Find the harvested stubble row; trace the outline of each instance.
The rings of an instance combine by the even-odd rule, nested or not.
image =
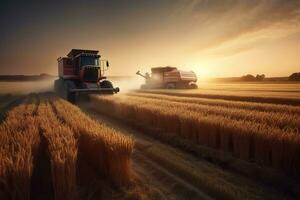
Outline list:
[[[33,170],[33,158],[37,151],[39,143],[39,131],[36,125],[36,119],[33,115],[35,114],[37,107],[36,103],[31,99],[27,99],[24,103],[14,108],[8,113],[5,121],[0,126],[0,199],[30,199],[30,183]]]
[[[88,162],[98,170],[100,175],[109,180],[113,183],[119,186],[129,184],[131,177],[131,157],[134,143],[132,138],[124,136],[121,134],[103,124],[94,121],[81,112],[80,109],[63,100],[55,99],[53,101],[53,105],[59,118],[69,125],[72,129],[79,137],[79,150]]]
[[[232,119],[239,120],[252,121],[258,123],[262,123],[266,124],[270,126],[277,127],[281,129],[287,129],[287,131],[295,133],[299,133],[300,127],[300,115],[292,114],[288,111],[293,111],[299,107],[290,106],[282,106],[287,108],[288,107],[287,112],[283,111],[279,112],[271,112],[252,109],[253,110],[247,109],[247,110],[239,106],[237,107],[233,107],[234,102],[228,104],[231,106],[229,106],[222,104],[210,104],[190,103],[188,100],[185,104],[184,100],[187,98],[170,97],[166,97],[163,95],[152,96],[150,95],[143,95],[129,94],[129,97],[136,97],[144,103],[154,103],[161,104],[161,101],[164,101],[165,103],[175,107],[179,106],[184,108],[192,112],[200,112],[204,114],[211,115],[220,115],[225,116]],[[240,102],[236,103],[239,104]]]
[[[257,122],[241,119],[239,120],[233,119],[221,113],[215,114],[187,109],[187,107],[194,107],[190,105],[176,104],[172,102],[149,99],[138,97],[118,96],[120,97],[99,97],[93,96],[92,101],[97,104],[96,108],[101,112],[105,112],[121,119],[129,119],[145,126],[161,128],[165,134],[169,134],[191,140],[196,143],[202,145],[233,153],[237,157],[246,160],[273,167],[295,175],[299,175],[300,159],[300,135],[289,131],[280,129],[265,123],[255,123]]]
[[[51,163],[51,172],[55,199],[61,200],[66,199],[77,199],[76,188],[76,172],[77,150],[77,142],[73,133],[69,127],[61,123],[55,115],[52,109],[50,104],[44,99],[43,99],[38,109],[37,114],[37,118],[41,132],[46,141]]]

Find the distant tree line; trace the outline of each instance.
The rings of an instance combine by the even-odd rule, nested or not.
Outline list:
[[[289,76],[289,80],[292,81],[300,81],[300,72],[298,73],[293,73],[293,74]]]
[[[264,80],[266,76],[263,74],[259,75],[258,73],[256,76],[249,74],[246,75],[241,77],[241,80],[244,81],[262,81]]]
[[[256,76],[249,74],[243,76],[239,79],[242,81],[263,81],[267,78],[266,77],[264,74],[259,75],[258,73]],[[300,72],[296,73],[294,73],[290,75],[290,76],[286,78],[286,80],[291,81],[300,81]],[[278,79],[280,78],[281,79],[285,77],[279,78],[281,77],[278,77],[273,79]],[[270,80],[273,78],[268,78],[268,80]]]

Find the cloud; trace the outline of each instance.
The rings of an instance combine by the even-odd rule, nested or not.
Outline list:
[[[216,1],[200,0],[192,1],[185,7],[188,8],[185,13],[192,21],[188,24],[192,27],[198,27],[194,33],[195,36],[199,38],[195,45],[193,45],[192,51],[202,51],[213,48],[217,48],[225,43],[231,42],[236,39],[250,35],[256,35],[259,39],[265,36],[255,33],[268,33],[271,38],[280,38],[299,30],[300,24],[300,0],[255,0],[251,1],[241,0],[220,0]],[[247,43],[245,48],[241,46],[237,47],[237,52],[248,49],[248,47],[252,47],[252,45]],[[280,33],[284,32],[286,34],[277,34]]]

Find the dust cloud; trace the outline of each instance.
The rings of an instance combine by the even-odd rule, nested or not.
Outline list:
[[[4,82],[0,82],[0,94],[27,94],[32,93],[45,92],[54,91],[54,80],[56,79],[51,80],[35,81],[18,81]],[[108,80],[109,80],[113,83],[114,87],[119,87],[120,89],[120,93],[125,93],[131,91],[129,90],[139,89],[141,85],[141,84],[145,83],[143,79],[138,77],[109,77]]]
[[[120,89],[120,93],[126,93],[130,91],[130,90],[139,89],[140,87],[144,82],[144,80],[140,77],[113,77],[109,79],[109,80],[113,82],[114,87],[119,87]]]
[[[39,92],[43,92],[54,91],[54,81],[55,79],[51,80],[35,81],[14,81],[4,82],[0,82],[0,86],[1,90],[0,89],[0,94],[26,94]]]

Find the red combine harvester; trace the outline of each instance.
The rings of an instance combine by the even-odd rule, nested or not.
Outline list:
[[[145,78],[146,82],[146,83],[141,86],[141,89],[159,89],[163,88],[172,89],[194,89],[198,88],[198,87],[196,83],[197,82],[197,78],[196,74],[192,71],[183,71],[179,70],[175,67],[157,67],[155,68],[151,68],[151,76],[148,72],[144,75],[140,73],[140,71],[139,70],[136,74],[141,76]]]
[[[112,83],[104,77],[104,71],[108,69],[109,65],[108,61],[104,60],[99,60],[100,56],[96,50],[72,49],[66,57],[62,57],[58,58],[58,69],[59,79],[55,80],[54,87],[56,92],[62,97],[68,100],[68,101],[75,102],[76,96],[82,93],[89,94],[93,93],[100,94],[113,94],[119,92],[119,88],[114,88]]]

